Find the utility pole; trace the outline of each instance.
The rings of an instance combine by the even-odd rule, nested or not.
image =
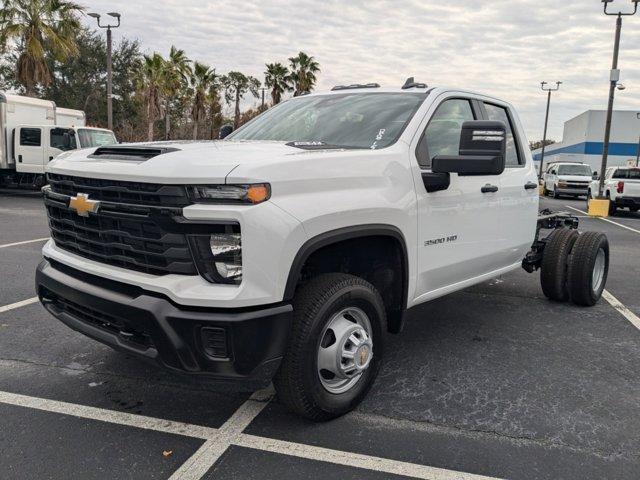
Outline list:
[[[598,199],[603,199],[604,180],[608,157],[611,132],[611,127],[613,107],[616,87],[620,78],[620,71],[618,68],[618,61],[622,21],[622,16],[631,16],[636,14],[640,0],[631,0],[634,5],[634,9],[632,13],[624,13],[620,11],[616,13],[607,11],[608,4],[613,2],[613,0],[602,0],[605,15],[613,16],[617,16],[612,66],[610,74],[609,96],[605,128],[603,152],[600,174],[600,178],[598,192]]]
[[[541,90],[548,92],[544,128],[541,156],[540,163],[539,175],[539,179],[542,178],[544,158],[546,146],[547,133],[549,113],[550,110],[551,92],[559,90],[560,86],[563,83],[558,81],[556,83],[556,87],[546,87],[547,83],[545,80],[541,84]]]
[[[109,12],[107,15],[117,19],[117,24],[113,25],[112,24],[102,25],[100,21],[100,14],[94,13],[88,13],[89,16],[96,18],[99,28],[107,28],[107,106],[108,128],[113,131],[113,114],[112,99],[113,99],[112,90],[112,29],[120,27],[121,15],[116,12]]]
[[[261,98],[262,96],[261,105],[261,111],[264,111],[265,109],[265,90],[268,88],[264,87],[262,87],[260,88],[261,92]]]

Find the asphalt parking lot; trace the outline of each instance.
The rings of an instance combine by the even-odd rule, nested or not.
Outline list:
[[[371,393],[355,412],[326,424],[312,424],[287,414],[268,390],[251,395],[208,391],[176,380],[66,328],[34,301],[34,273],[48,229],[39,195],[2,191],[0,199],[0,479],[124,478],[307,479],[369,479],[398,478],[469,479],[486,477],[524,479],[640,478],[640,221],[640,214],[624,213],[609,220],[581,218],[581,230],[600,230],[608,235],[612,250],[607,295],[593,309],[549,302],[542,296],[538,275],[519,271],[413,309],[403,334],[390,337],[386,362]],[[542,207],[570,210],[583,217],[584,201],[542,199]]]

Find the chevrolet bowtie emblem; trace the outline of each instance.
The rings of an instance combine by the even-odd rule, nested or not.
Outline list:
[[[76,211],[79,216],[87,217],[89,216],[89,212],[93,213],[97,213],[100,205],[99,201],[90,200],[88,194],[78,193],[75,197],[71,197],[69,203],[69,208]]]

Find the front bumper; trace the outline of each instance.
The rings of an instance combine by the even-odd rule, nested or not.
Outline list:
[[[614,202],[617,207],[623,207],[621,208],[629,207],[633,208],[636,207],[640,208],[640,197],[618,196]]]
[[[588,192],[588,186],[583,187],[557,187],[556,190],[558,194],[563,195],[586,196]]]
[[[222,309],[181,306],[158,294],[141,288],[88,274],[51,260],[44,259],[36,270],[36,291],[44,307],[54,316],[71,328],[93,339],[201,383],[220,384],[232,384],[234,389],[257,389],[268,385],[278,368],[285,349],[292,320],[292,305],[286,304],[260,308]]]

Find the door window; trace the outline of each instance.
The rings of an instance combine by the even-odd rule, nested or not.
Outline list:
[[[41,146],[41,130],[38,128],[20,128],[20,146],[30,146],[37,147]]]
[[[76,149],[76,142],[73,130],[65,128],[54,128],[50,130],[50,147],[58,149],[64,151],[72,150]]]
[[[497,121],[502,121],[506,125],[507,131],[506,157],[505,161],[506,167],[522,165],[519,155],[516,141],[514,137],[513,131],[510,119],[506,108],[487,103],[484,104],[487,114],[488,120]]]
[[[430,168],[433,157],[440,155],[458,155],[462,125],[465,121],[473,121],[475,117],[469,100],[463,99],[449,99],[440,104],[433,115],[420,140],[416,151],[416,155],[419,165],[424,168]]]

